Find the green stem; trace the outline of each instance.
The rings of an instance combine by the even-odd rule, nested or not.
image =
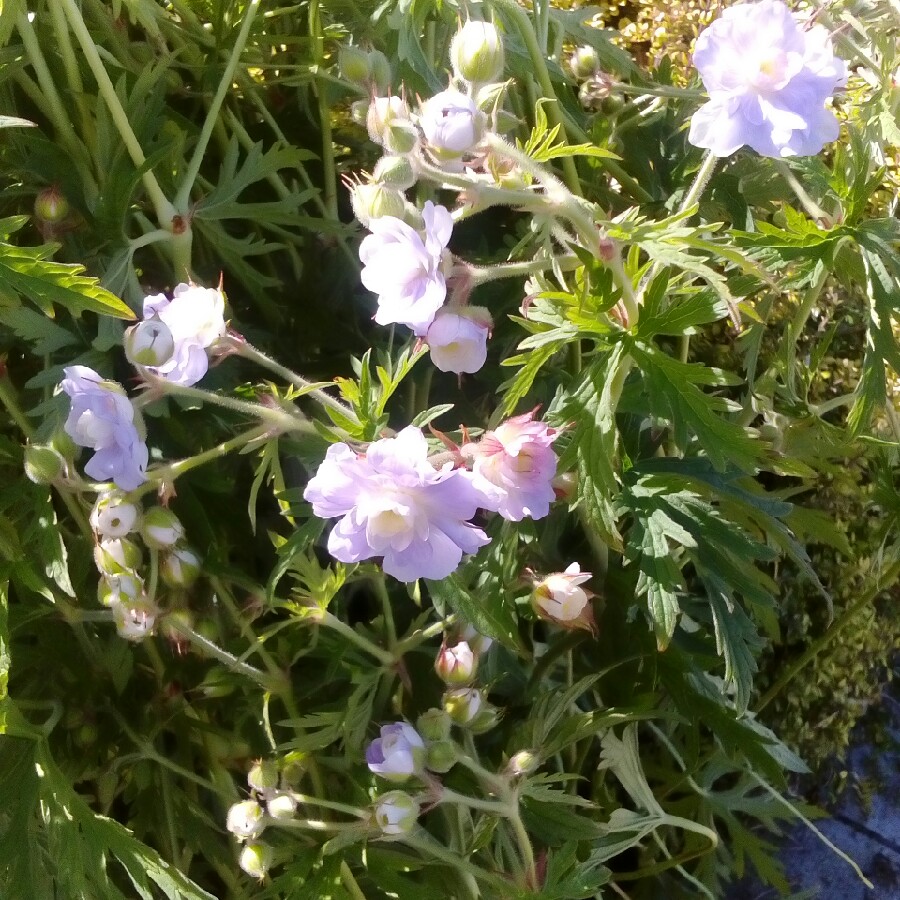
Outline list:
[[[783,669],[779,677],[762,696],[756,707],[757,712],[762,710],[783,691],[803,669],[844,632],[859,612],[869,605],[878,594],[892,586],[900,575],[900,563],[895,563],[879,574],[878,583],[870,585],[861,595],[848,606],[827,631],[812,643],[803,654]]]
[[[152,604],[155,600],[158,585],[159,567],[159,549],[155,546],[150,546],[149,550],[150,558],[150,574],[147,592],[148,601]]]
[[[498,279],[524,276],[540,273],[557,266],[564,270],[574,269],[581,265],[577,257],[573,254],[553,258],[543,257],[528,261],[499,263],[494,265],[486,266],[469,265],[468,269],[474,286],[479,286]]]
[[[652,96],[679,99],[704,99],[708,96],[705,91],[688,89],[662,85],[654,86],[646,86],[620,82],[616,82],[611,85],[611,91],[627,94],[641,96]]]
[[[773,162],[774,166],[791,188],[807,213],[816,223],[830,227],[833,223],[832,218],[827,213],[808,193],[785,161],[776,158]]]
[[[517,29],[525,45],[543,94],[547,101],[544,107],[550,127],[559,125],[562,142],[566,142],[566,124],[560,111],[559,103],[551,81],[546,61],[537,37],[526,12],[516,0],[492,0],[493,5],[503,8],[514,20]],[[564,157],[562,163],[565,183],[575,195],[581,195],[581,185],[574,159],[570,157]]]
[[[803,295],[800,304],[790,323],[785,339],[785,379],[792,395],[794,394],[795,382],[795,368],[797,345],[811,313],[823,290],[829,275],[828,267],[820,262],[818,275]]]
[[[524,866],[525,876],[525,886],[530,889],[536,890],[538,886],[533,848],[520,814],[517,800],[515,806],[508,818],[517,842]]]
[[[444,786],[441,791],[439,803],[447,803],[456,804],[510,818],[513,814],[508,803],[497,801],[484,800],[460,794]]]
[[[381,603],[385,628],[385,636],[387,645],[393,656],[393,652],[397,643],[397,637],[391,601],[384,576],[380,574],[372,579],[375,591],[379,598]]]
[[[185,174],[175,198],[175,206],[180,213],[185,216],[189,213],[190,196],[199,171],[210,139],[219,116],[219,112],[226,96],[232,87],[235,72],[249,35],[249,31],[261,0],[250,0],[246,7],[241,27],[215,94],[208,110],[199,136]]]
[[[411,650],[441,633],[454,624],[456,620],[456,615],[452,614],[447,617],[423,629],[419,629],[398,642],[395,648],[395,655],[399,658]]]
[[[309,805],[318,806],[323,808],[345,813],[352,816],[363,819],[367,819],[370,815],[370,811],[335,801],[327,800],[294,792],[290,792],[293,799],[299,803]]]
[[[224,664],[227,668],[246,676],[266,690],[277,693],[280,685],[274,683],[270,676],[258,669],[242,661],[196,631],[178,617],[173,616],[167,618],[170,627],[197,647]]]
[[[343,885],[353,900],[366,900],[365,896],[346,861],[342,860],[340,866],[340,877]]]
[[[392,667],[396,661],[394,655],[379,647],[357,632],[350,626],[326,610],[319,621],[320,624],[340,634],[374,657],[386,667]]]
[[[114,86],[102,62],[96,46],[84,21],[75,0],[55,0],[61,4],[86,60],[97,82],[100,93],[107,106],[114,124],[136,168],[141,169],[145,166],[146,158],[138,140],[129,122],[128,116],[120,102]],[[154,206],[159,224],[164,227],[171,225],[176,212],[175,208],[165,196],[153,172],[147,168],[141,176],[146,190]]]

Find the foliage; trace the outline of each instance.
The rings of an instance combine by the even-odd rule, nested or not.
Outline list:
[[[853,72],[839,107],[842,139],[818,157],[773,161],[745,151],[719,162],[688,144],[684,124],[702,100],[685,52],[698,18],[669,16],[680,42],[645,44],[648,3],[605,4],[602,22],[568,4],[391,0],[378,5],[343,2],[17,0],[1,4],[0,287],[0,404],[0,787],[0,892],[3,896],[198,897],[439,896],[519,898],[718,896],[749,868],[787,892],[770,836],[808,808],[789,799],[788,780],[828,751],[843,746],[850,718],[820,695],[872,696],[871,662],[896,642],[900,507],[897,491],[900,251],[896,214],[897,4],[839,0],[820,12]],[[330,445],[344,443],[359,461],[367,446],[412,424],[429,430],[434,467],[469,465],[486,433],[529,409],[559,458],[552,512],[538,521],[478,513],[489,543],[445,579],[395,582],[370,558],[338,562],[304,492]],[[464,16],[495,20],[506,52],[502,82],[466,90],[480,102],[478,153],[456,166],[411,129],[416,186],[400,199],[407,222],[418,228],[426,200],[455,209],[451,250],[433,270],[457,310],[472,296],[493,318],[487,365],[461,378],[436,370],[417,336],[372,322],[373,297],[359,286],[359,186],[340,178],[373,169],[389,136],[372,122],[372,96],[430,97],[447,86],[447,50]],[[172,547],[147,539],[134,567],[153,612],[135,638],[95,596],[110,585],[96,526],[98,486],[85,478],[57,383],[70,364],[87,366],[131,389],[136,426],[151,451],[147,482],[123,500],[171,507],[201,560],[198,580],[172,576]],[[142,299],[190,279],[227,293],[229,329],[212,339],[202,388],[172,382],[158,366],[129,366],[122,351],[123,321],[142,315]],[[389,796],[365,752],[383,724],[403,720],[424,734],[427,768],[403,786],[419,814],[395,834],[375,813]],[[266,808],[264,838],[235,822],[234,807]],[[565,58],[574,47],[591,48],[597,69],[579,76]],[[584,600],[577,620],[548,613],[559,600]],[[446,652],[465,637],[473,654],[447,661]]]

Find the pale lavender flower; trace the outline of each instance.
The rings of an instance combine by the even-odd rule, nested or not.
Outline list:
[[[533,420],[533,411],[507,420],[494,430],[487,432],[477,444],[466,444],[462,453],[473,458],[473,483],[484,495],[483,508],[494,510],[510,521],[519,521],[526,516],[536,519],[546,516],[555,497],[552,481],[556,473],[557,457],[551,447],[559,433],[544,423]]]
[[[438,311],[425,336],[433,363],[441,371],[459,373],[474,373],[481,369],[487,359],[487,341],[491,324],[490,314],[485,310],[474,308],[454,311],[446,308]]]
[[[208,371],[208,360],[207,351],[226,331],[224,316],[224,298],[220,290],[182,283],[175,287],[171,301],[163,294],[151,295],[144,298],[143,309],[145,320],[153,318],[163,323],[170,333],[174,346],[171,356],[163,365],[146,367],[169,381],[189,386],[198,383]]]
[[[70,413],[63,428],[76,444],[95,450],[94,456],[85,466],[86,474],[101,482],[113,480],[120,489],[130,491],[146,481],[145,472],[149,457],[146,445],[140,436],[134,423],[134,409],[123,388],[116,382],[104,380],[97,372],[85,366],[71,366],[64,369],[65,377],[59,386],[71,399]]]
[[[409,426],[393,438],[372,442],[363,457],[343,443],[332,445],[318,471],[305,490],[304,497],[312,503],[315,515],[325,518],[342,516],[328,538],[328,550],[337,560],[351,562],[382,556],[384,572],[408,583],[419,578],[444,579],[459,566],[463,553],[473,553],[490,541],[483,531],[470,522],[484,498],[473,485],[471,474],[448,463],[436,471],[428,460],[428,445],[420,429]]]
[[[365,754],[367,764],[370,771],[383,777],[388,780],[397,782],[404,781],[421,769],[425,754],[424,742],[416,730],[405,722],[398,722],[382,726],[380,730],[380,737],[372,741],[367,748]]]
[[[451,157],[458,156],[472,149],[481,138],[483,114],[479,111],[472,99],[466,95],[451,89],[436,94],[423,104],[419,112],[419,122],[429,146],[440,154],[445,154]]]
[[[453,222],[447,209],[427,201],[423,209],[424,236],[399,218],[387,215],[370,222],[371,232],[360,245],[359,256],[364,265],[361,275],[363,285],[378,296],[378,309],[374,318],[381,325],[396,323],[410,327],[417,336],[424,336],[446,297],[446,283],[442,268],[443,254],[452,234]]]
[[[764,0],[731,7],[697,38],[693,59],[711,99],[693,115],[688,140],[696,146],[709,149],[718,157],[729,156],[745,144],[764,156],[775,157],[814,155],[839,135],[839,124],[825,102],[846,78],[845,63],[833,54],[827,29],[819,25],[803,29],[782,0]]]

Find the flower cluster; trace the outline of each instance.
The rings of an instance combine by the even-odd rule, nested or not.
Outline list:
[[[328,538],[328,550],[338,561],[355,562],[381,556],[384,571],[402,581],[445,578],[459,566],[463,553],[473,553],[489,542],[485,533],[471,522],[478,509],[495,510],[511,521],[547,516],[554,493],[551,483],[555,474],[557,459],[550,446],[555,438],[555,432],[529,414],[509,420],[477,444],[467,444],[462,451],[474,460],[474,469],[455,468],[452,460],[435,467],[428,458],[428,445],[420,429],[410,425],[395,437],[374,441],[361,456],[344,443],[332,445],[317,472],[305,488],[304,497],[312,503],[314,514],[324,518],[342,517]]]
[[[128,330],[125,341],[126,354],[133,364],[144,367],[171,382],[188,386],[197,384],[208,371],[208,350],[225,334],[224,299],[221,290],[182,283],[175,287],[171,300],[161,293],[144,297],[143,308],[144,321]]]
[[[134,490],[147,479],[145,473],[149,458],[148,449],[138,430],[134,409],[123,388],[116,382],[105,380],[95,371],[85,366],[75,365],[64,369],[65,376],[60,385],[62,391],[67,394],[71,402],[69,414],[64,426],[66,432],[77,445],[95,450],[94,455],[85,466],[86,474],[101,482],[113,481],[122,490]]]
[[[745,144],[764,156],[777,157],[814,155],[839,135],[838,121],[825,103],[846,78],[844,61],[834,56],[827,30],[821,25],[803,28],[782,0],[765,0],[729,7],[697,40],[693,59],[711,99],[692,117],[689,139],[693,145],[709,149],[718,157],[730,156]]]

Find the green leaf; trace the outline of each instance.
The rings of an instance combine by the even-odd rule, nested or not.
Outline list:
[[[85,268],[80,265],[58,263],[47,259],[56,248],[54,244],[35,248],[20,248],[0,241],[0,294],[24,295],[49,314],[54,303],[67,309],[75,315],[79,315],[86,310],[123,319],[134,319],[135,315],[125,303],[99,285],[98,279],[81,275]]]
[[[755,655],[764,647],[764,642],[760,639],[754,626],[741,607],[730,599],[731,588],[711,572],[702,576],[706,585],[714,622],[718,653],[725,659],[725,682],[735,687],[735,706],[740,715],[748,709],[753,683],[753,677],[757,669]]]
[[[46,316],[24,306],[0,306],[0,322],[8,327],[21,339],[32,344],[32,351],[35,355],[42,356],[75,344],[78,339],[70,332]]]
[[[426,581],[429,593],[436,606],[450,609],[459,614],[461,618],[472,625],[479,633],[498,640],[510,648],[519,649],[521,644],[518,634],[518,624],[513,605],[507,593],[500,591],[477,591],[477,595],[460,583],[459,576],[455,574],[440,581]]]
[[[2,581],[0,585],[0,736],[6,733],[6,713],[8,680],[11,663],[9,644],[8,601],[9,581]]]

